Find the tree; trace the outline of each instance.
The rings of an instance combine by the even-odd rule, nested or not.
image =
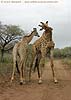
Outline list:
[[[16,26],[16,25],[4,25],[0,22],[0,48],[1,48],[1,61],[5,60],[3,59],[4,53],[5,51],[10,50],[14,46],[9,44],[12,44],[12,42],[14,42],[15,40],[18,40],[22,34],[23,33],[25,32],[22,29],[19,28],[19,26]],[[8,45],[9,45],[9,46]],[[7,47],[8,47],[8,48]]]

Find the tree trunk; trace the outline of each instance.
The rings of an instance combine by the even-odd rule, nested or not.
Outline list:
[[[1,62],[4,62],[4,49],[1,49]]]

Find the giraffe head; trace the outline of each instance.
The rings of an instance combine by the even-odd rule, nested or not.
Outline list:
[[[35,36],[40,37],[38,33],[36,27],[35,29],[34,27],[32,32],[36,33],[35,34]]]
[[[52,28],[48,26],[48,21],[45,22],[47,23],[39,22],[42,24],[38,26],[42,27],[41,28],[40,31],[44,29],[46,31],[52,31],[53,29]]]

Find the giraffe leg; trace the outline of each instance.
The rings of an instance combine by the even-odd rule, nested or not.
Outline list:
[[[37,66],[38,76],[38,80],[39,78],[38,83],[38,84],[42,84],[42,78],[41,74],[39,70],[39,66]]]
[[[19,67],[20,75],[20,85],[24,84],[23,83],[23,61],[21,59],[20,64],[20,69]]]
[[[41,51],[39,63],[40,72],[39,83],[42,83],[42,76],[45,64],[46,51],[45,47],[42,46]]]
[[[40,71],[39,84],[42,83],[42,77],[44,68],[45,62],[45,58],[41,58],[40,60],[39,67]]]
[[[34,51],[33,51],[34,53],[33,52],[33,56],[34,54],[33,59],[30,66],[29,75],[29,82],[31,79],[31,73],[32,71],[35,72],[36,66],[36,59],[37,57]]]
[[[50,54],[50,61],[52,72],[54,82],[57,83],[58,82],[56,78],[54,69],[53,56],[53,49],[51,49]]]
[[[11,79],[11,83],[14,79],[14,77],[16,65],[16,61],[14,61],[13,66],[13,71]]]
[[[39,53],[36,60],[36,66],[38,74],[39,82],[37,83],[41,84],[42,83],[42,79],[41,76],[42,76],[39,69],[39,64],[41,59],[41,55]]]
[[[18,45],[16,44],[13,49],[12,55],[13,57],[13,70],[11,79],[11,83],[14,79],[15,70],[17,63],[17,51]],[[19,71],[19,70],[18,69],[18,71]]]

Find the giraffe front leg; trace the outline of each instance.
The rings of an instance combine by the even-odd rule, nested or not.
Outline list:
[[[52,72],[54,82],[57,83],[58,82],[56,78],[54,69],[53,56],[53,49],[51,49],[50,54],[50,61]]]
[[[39,64],[39,67],[36,68],[40,68],[38,70],[39,80],[39,84],[43,83],[42,82],[42,77],[45,64],[45,57],[41,57]]]
[[[40,77],[39,82],[42,82],[42,77],[44,69],[45,63],[45,58],[41,58],[40,64],[40,68],[39,66],[41,72],[40,73]]]
[[[42,79],[41,76],[42,76],[39,69],[39,64],[41,59],[38,55],[38,58],[36,60],[36,66],[38,74],[39,82],[37,83],[41,84],[42,83]]]

